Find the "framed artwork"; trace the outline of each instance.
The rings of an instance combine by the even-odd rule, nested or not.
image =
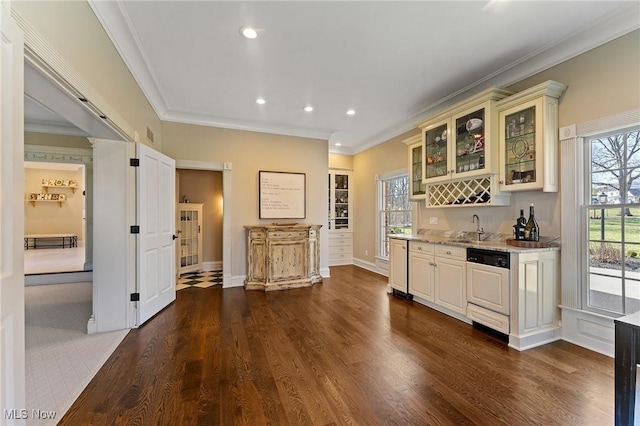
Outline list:
[[[270,171],[259,171],[259,219],[302,219],[306,218],[306,174],[302,173],[276,172]]]
[[[66,194],[57,194],[58,196],[58,200],[61,201],[65,201],[66,199]]]
[[[59,194],[51,194],[51,199],[54,200],[59,200]]]

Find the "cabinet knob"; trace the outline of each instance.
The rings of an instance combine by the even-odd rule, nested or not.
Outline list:
[[[448,251],[447,249],[446,254],[451,255],[451,251],[449,249]]]
[[[419,246],[418,249],[420,251],[422,251],[422,247]]]
[[[504,180],[499,180],[499,184],[504,184]]]

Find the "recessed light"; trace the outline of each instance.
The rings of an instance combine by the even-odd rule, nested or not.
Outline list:
[[[314,110],[312,106],[306,106],[303,108],[305,112],[312,112]]]
[[[257,98],[259,99],[256,99],[256,103],[260,105],[264,105],[266,103],[265,99],[261,98]]]
[[[341,143],[335,143],[335,146],[341,146]]]
[[[357,112],[355,111],[356,110],[350,109],[345,113],[348,115],[353,115]]]
[[[250,39],[255,39],[258,35],[256,30],[250,27],[241,27],[240,32],[245,38]]]

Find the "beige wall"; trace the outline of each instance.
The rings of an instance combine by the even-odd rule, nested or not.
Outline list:
[[[354,205],[353,250],[354,258],[373,263],[375,259],[376,217],[376,197],[377,185],[376,176],[388,172],[403,170],[407,172],[408,161],[407,146],[401,141],[419,133],[418,129],[412,130],[354,156],[353,160],[354,192]]]
[[[154,132],[156,149],[161,149],[162,137],[159,119],[108,37],[91,8],[86,1],[15,1],[10,4],[86,81],[96,91],[113,107],[124,120],[140,134],[140,141],[146,143],[146,125]]]
[[[222,172],[218,171],[179,169],[179,198],[180,202],[184,196],[191,203],[203,203],[202,233],[203,243],[203,251],[202,256],[203,262],[220,262],[223,260],[222,251],[222,224],[223,214],[222,209],[223,205],[222,192]]]
[[[258,220],[258,170],[270,171],[301,172],[306,174],[306,219],[288,220],[279,220],[275,222],[294,222],[323,225],[321,232],[321,267],[326,267],[327,263],[326,235],[327,211],[326,200],[328,161],[328,141],[183,124],[163,122],[163,153],[178,160],[192,160],[216,162],[228,162],[232,164],[231,181],[232,190],[231,205],[231,226],[232,276],[241,276],[246,274],[246,236],[244,230],[244,225],[270,224],[275,220]]]
[[[352,170],[353,168],[353,156],[341,154],[329,153],[328,162],[329,168]]]
[[[580,123],[626,111],[640,107],[640,31],[635,31],[509,87],[512,91],[518,91],[551,79],[565,84],[569,87],[559,101],[559,126]],[[472,214],[478,214],[485,231],[509,234],[521,207],[528,216],[528,206],[532,201],[536,207],[536,216],[543,236],[560,236],[560,193],[543,193],[537,190],[511,194],[511,206],[499,207],[427,208],[421,202],[417,220],[420,228],[464,230],[471,231],[476,228],[471,222]],[[407,167],[407,148],[399,142],[399,138],[395,138],[354,156],[354,171],[356,178],[356,193],[354,243],[354,258],[372,262],[375,249],[375,187],[371,176]],[[429,225],[429,217],[438,218],[438,225]],[[369,257],[363,254],[368,249]],[[409,132],[402,137],[409,137]]]
[[[42,186],[42,179],[74,180],[78,182],[78,189],[74,192],[69,188],[48,188],[49,193],[65,194],[67,199],[65,203],[49,202],[40,202],[36,201],[34,206],[31,202],[25,204],[25,234],[43,234],[72,233],[77,235],[79,241],[84,241],[83,222],[84,197],[82,193],[84,188],[84,182],[83,167],[79,165],[77,170],[66,170],[25,168],[25,198],[29,198],[29,193],[47,193]]]

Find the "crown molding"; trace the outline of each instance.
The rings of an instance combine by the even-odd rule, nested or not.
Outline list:
[[[629,6],[611,15],[605,17],[597,24],[577,32],[564,39],[544,47],[445,97],[418,111],[406,120],[383,131],[364,141],[357,141],[351,148],[330,146],[330,153],[344,153],[352,155],[373,147],[414,128],[422,121],[478,92],[493,86],[504,87],[511,85],[624,35],[639,28],[640,2],[629,2]],[[224,118],[185,113],[172,112],[142,51],[136,34],[123,9],[121,0],[107,2],[95,0],[87,0],[91,7],[155,111],[161,120],[250,131],[297,136],[330,140],[333,131],[306,129],[279,125],[229,120]]]
[[[329,140],[336,131],[324,129],[312,129],[297,127],[276,125],[272,125],[261,123],[248,122],[239,120],[224,119],[191,113],[169,112],[163,118],[164,121],[198,125],[256,132],[308,138],[314,139]]]

